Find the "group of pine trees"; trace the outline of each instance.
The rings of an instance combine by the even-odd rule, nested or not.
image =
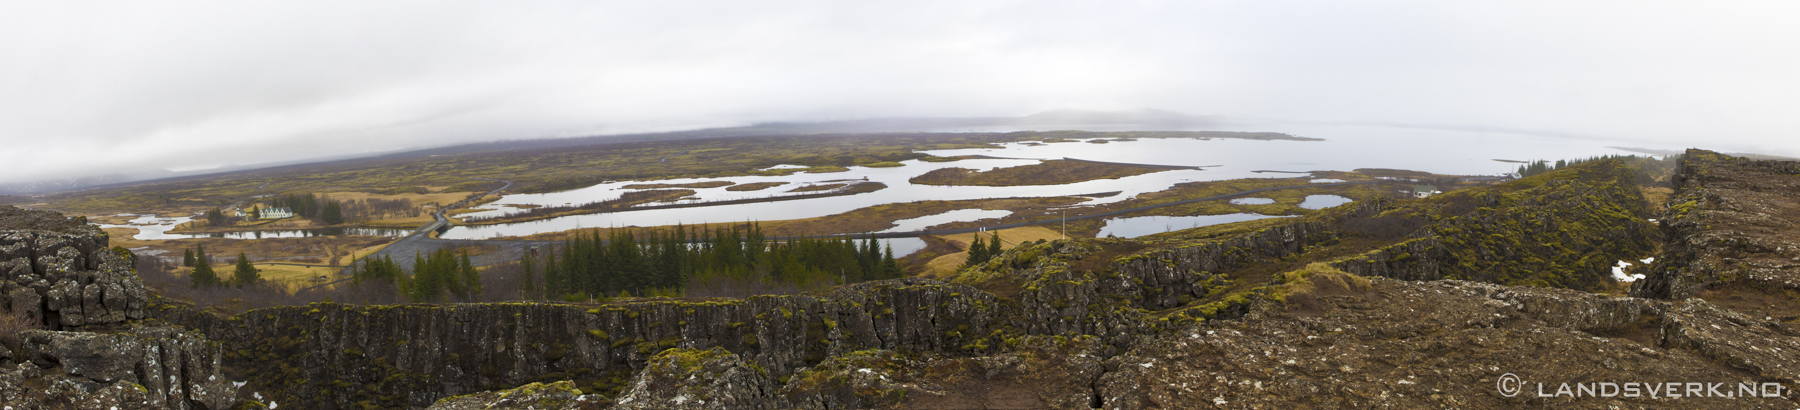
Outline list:
[[[793,285],[803,287],[902,277],[903,272],[893,258],[891,247],[883,249],[872,237],[861,240],[814,238],[807,237],[771,240],[764,236],[759,226],[752,224],[746,229],[692,230],[685,227],[636,233],[616,229],[604,237],[597,233],[569,240],[545,250],[541,256],[528,254],[522,258],[521,294],[524,298],[580,300],[615,295],[639,295],[680,296],[690,280],[724,279]]]
[[[354,265],[352,275],[357,284],[368,282],[393,284],[400,294],[417,303],[437,302],[445,299],[446,295],[454,300],[468,302],[477,301],[482,294],[483,288],[481,275],[466,252],[459,253],[446,248],[435,251],[427,255],[415,255],[413,267],[415,272],[409,276],[394,260],[385,256],[365,259]]]
[[[963,267],[965,268],[985,263],[1003,252],[1002,243],[996,232],[985,243],[979,234],[973,235],[973,239],[968,251],[968,257]]]
[[[212,267],[212,262],[205,252],[203,245],[199,245],[197,251],[193,249],[184,249],[183,266],[192,267],[190,275],[190,287],[196,288],[203,287],[215,287],[233,285],[240,288],[246,285],[255,284],[261,280],[260,274],[249,261],[246,254],[242,252],[238,255],[231,280],[227,281],[219,277]]]
[[[1648,158],[1634,155],[1606,155],[1579,159],[1567,160],[1558,160],[1553,163],[1543,160],[1534,161],[1521,166],[1516,172],[1522,177],[1527,177],[1537,175],[1546,172],[1586,162],[1618,158],[1634,159],[1639,158]]]

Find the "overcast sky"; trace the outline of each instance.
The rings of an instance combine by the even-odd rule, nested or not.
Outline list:
[[[184,168],[274,161],[482,140],[569,136],[795,121],[902,116],[1018,116],[1055,108],[1116,109],[1155,108],[1194,114],[1269,119],[1495,128],[1800,156],[1800,6],[1793,2],[1463,1],[876,2],[328,1],[284,2],[0,2],[0,183],[78,175],[117,168]]]

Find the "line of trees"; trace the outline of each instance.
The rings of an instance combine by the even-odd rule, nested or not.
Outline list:
[[[689,284],[728,281],[791,285],[801,288],[900,277],[904,274],[893,257],[891,247],[883,248],[872,237],[859,240],[803,237],[776,241],[767,239],[756,224],[744,229],[736,227],[709,230],[681,227],[637,233],[616,229],[604,237],[597,233],[569,240],[545,250],[541,256],[526,254],[522,259],[521,293],[524,298],[579,300],[609,296],[682,296]]]
[[[392,284],[397,292],[415,303],[424,303],[441,301],[446,299],[465,302],[478,301],[483,289],[481,273],[472,263],[466,251],[459,253],[446,248],[437,250],[425,255],[415,255],[413,265],[415,272],[408,275],[399,264],[385,256],[364,259],[353,266],[352,273],[355,284],[360,286],[367,282],[381,285]]]
[[[1604,155],[1585,158],[1566,160],[1558,160],[1553,163],[1543,160],[1534,161],[1524,165],[1521,165],[1517,172],[1522,177],[1527,177],[1537,175],[1546,172],[1586,162],[1618,158],[1630,159],[1649,158],[1645,156],[1629,155]]]

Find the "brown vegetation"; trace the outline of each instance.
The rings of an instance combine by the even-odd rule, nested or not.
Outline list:
[[[660,189],[624,192],[619,198],[573,206],[552,206],[532,208],[526,211],[501,217],[487,218],[470,217],[463,219],[472,224],[484,224],[507,223],[550,218],[559,216],[616,211],[650,203],[669,202],[693,195],[696,191],[689,189]]]
[[[787,182],[757,182],[737,185],[726,188],[727,191],[756,191],[787,184]]]
[[[106,228],[111,244],[131,249],[143,259],[164,258],[178,263],[184,250],[204,246],[209,254],[218,256],[235,255],[242,251],[254,262],[267,262],[271,261],[333,265],[347,263],[352,257],[368,254],[386,244],[394,238],[371,236],[320,236],[297,238],[236,239],[218,238],[198,238],[142,241],[131,238],[137,233],[137,228]]]
[[[909,179],[911,183],[929,185],[1015,186],[1028,185],[1058,185],[1102,179],[1113,179],[1177,169],[1193,169],[1188,167],[1123,164],[1064,159],[1066,160],[1046,160],[1036,164],[982,171],[965,168],[945,168],[931,171]]]
[[[312,272],[323,274],[324,270],[317,268],[299,273],[294,277],[268,277],[272,273],[265,264],[256,264],[264,269],[264,281],[256,285],[190,288],[188,273],[192,269],[179,266],[179,259],[172,262],[153,257],[138,257],[136,267],[140,277],[160,295],[220,314],[233,314],[252,309],[279,306],[293,306],[325,301],[356,304],[399,304],[408,303],[406,296],[397,294],[390,283],[357,283],[344,276],[334,273],[325,275],[328,280],[318,281]],[[516,262],[481,267],[482,294],[474,301],[487,302],[519,300],[520,269]],[[231,258],[217,258],[219,262],[231,263]],[[209,245],[208,253],[215,253]]]
[[[787,191],[785,192],[810,192],[827,191],[845,186],[847,184],[841,183],[837,183],[833,184],[817,184],[801,186]]]

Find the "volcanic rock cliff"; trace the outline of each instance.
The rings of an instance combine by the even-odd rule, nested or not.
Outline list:
[[[1661,183],[1644,161],[1600,160],[1489,188],[1471,188],[1429,198],[1365,200],[1301,217],[1210,227],[1140,239],[1067,240],[1023,244],[946,282],[912,279],[860,283],[813,295],[690,300],[648,299],[593,305],[526,303],[381,306],[330,304],[261,309],[226,318],[147,295],[141,319],[132,315],[129,271],[57,277],[85,289],[99,283],[98,311],[83,304],[79,322],[66,321],[70,304],[42,305],[44,330],[28,331],[0,362],[0,394],[71,408],[75,391],[116,390],[115,399],[210,408],[260,405],[249,395],[299,408],[695,408],[1232,408],[1319,407],[1481,408],[1544,407],[1792,408],[1800,381],[1800,334],[1792,326],[1797,296],[1781,277],[1795,251],[1782,230],[1797,205],[1794,164],[1734,159],[1693,150],[1668,179],[1679,189],[1666,206],[1648,203],[1638,188]],[[107,272],[127,256],[105,249],[104,237],[88,234],[89,245],[29,251],[30,275],[46,276],[37,259]],[[1608,273],[1616,261],[1658,257],[1652,273],[1625,297],[1594,293],[1620,288]],[[125,290],[123,320],[114,321],[108,283]],[[73,235],[63,228],[31,227],[30,236]],[[38,395],[43,386],[68,386]],[[34,306],[23,295],[14,306]]]
[[[222,408],[237,402],[235,388],[220,376],[219,345],[177,329],[143,324],[149,294],[133,270],[134,255],[121,248],[109,248],[106,233],[78,218],[66,218],[58,214],[0,205],[0,288],[9,326],[0,337],[0,403],[17,408]],[[19,326],[46,329],[20,331]]]

